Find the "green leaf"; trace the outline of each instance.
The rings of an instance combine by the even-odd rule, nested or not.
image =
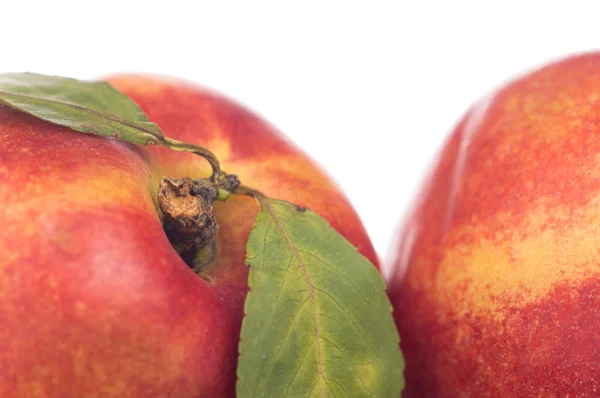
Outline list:
[[[403,372],[404,362],[399,347],[399,338],[391,315],[392,307],[385,293],[385,285],[376,268],[322,218],[311,210],[301,208],[284,201],[268,199],[261,195],[257,197],[261,207],[247,244],[247,260],[250,266],[249,284],[250,290],[245,303],[245,314],[241,335],[237,391],[238,397],[346,397],[399,397],[404,384]]]
[[[49,76],[31,73],[10,73],[0,75],[0,103],[11,107],[52,123],[68,127],[78,131],[104,136],[117,136],[125,141],[140,145],[146,145],[150,142],[160,144],[165,138],[156,124],[149,122],[147,117],[134,101],[105,82],[90,82],[55,76]]]
[[[174,150],[194,153],[205,158],[213,167],[213,177],[217,177],[220,170],[219,162],[213,154],[204,148],[165,137],[158,126],[150,121],[138,105],[127,96],[105,82],[92,82],[56,76],[52,76],[30,73],[9,73],[0,75],[0,105],[5,105],[51,123],[68,127],[77,131],[102,136],[113,136],[130,143],[140,145],[156,144]]]

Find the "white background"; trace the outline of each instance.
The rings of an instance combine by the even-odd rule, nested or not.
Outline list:
[[[558,57],[600,47],[600,7],[593,2],[476,2],[362,1],[245,2],[149,1],[137,2],[124,0],[116,2],[3,2],[0,11],[0,72],[29,71],[88,79],[120,71],[150,72],[181,76],[220,91],[253,109],[286,133],[334,176],[357,208],[380,255],[385,258],[395,228],[413,198],[420,178],[429,166],[448,131],[473,101],[512,77]]]

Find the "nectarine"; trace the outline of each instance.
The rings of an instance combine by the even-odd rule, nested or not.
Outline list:
[[[406,361],[406,396],[528,396],[599,396],[600,389],[600,54],[585,54],[551,64],[510,83],[474,106],[460,122],[446,143],[402,231],[389,287]]]
[[[48,123],[6,107],[0,107],[0,343],[0,397],[218,397],[233,396],[236,382],[236,365],[244,299],[247,292],[246,240],[259,208],[251,197],[236,196],[214,205],[220,225],[215,258],[203,272],[204,279],[195,274],[173,249],[162,228],[156,197],[159,181],[163,176],[199,178],[211,174],[203,158],[159,148],[140,148],[112,139],[86,135]],[[375,264],[376,256],[358,217],[333,181],[271,126],[248,111],[218,95],[180,81],[147,76],[123,75],[107,79],[137,102],[148,116],[170,137],[211,148],[225,169],[234,170],[244,182],[271,196],[314,209]]]

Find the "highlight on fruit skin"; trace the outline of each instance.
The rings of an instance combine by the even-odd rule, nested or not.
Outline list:
[[[392,263],[393,273],[388,282],[407,366],[405,396],[598,396],[600,389],[600,86],[600,52],[571,57],[545,66],[502,87],[469,110],[450,135],[401,230]]]

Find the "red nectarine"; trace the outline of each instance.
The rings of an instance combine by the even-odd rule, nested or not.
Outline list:
[[[389,288],[406,360],[406,396],[599,396],[600,387],[600,186],[600,54],[586,54],[551,64],[511,83],[476,105],[460,122],[443,149],[402,232]]]
[[[159,148],[139,148],[116,140],[81,134],[40,120],[3,106],[0,110],[0,282],[0,397],[231,397],[235,390],[237,350],[247,286],[246,243],[258,209],[253,198],[238,196],[214,204],[220,226],[216,257],[203,274],[210,282],[198,277],[179,257],[163,232],[156,197],[161,176],[197,178],[211,173],[203,158]],[[170,137],[210,148],[219,158],[224,168],[233,171],[244,181],[268,195],[314,209],[375,264],[376,256],[358,217],[334,183],[319,168],[268,124],[239,106],[219,96],[180,81],[152,77],[128,75],[111,77],[108,81],[135,100],[147,114]]]

